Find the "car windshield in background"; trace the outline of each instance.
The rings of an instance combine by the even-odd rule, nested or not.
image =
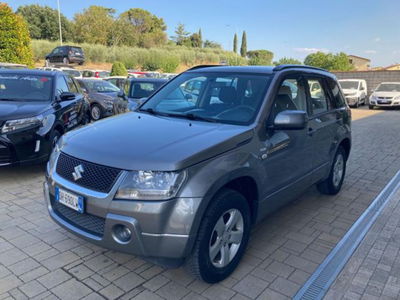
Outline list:
[[[380,84],[376,90],[376,91],[393,92],[400,92],[400,83],[398,84]]]
[[[339,81],[340,85],[342,88],[343,89],[358,89],[359,83],[358,81]]]
[[[84,83],[91,92],[104,93],[118,92],[121,90],[116,86],[107,81],[99,80],[86,80],[88,81],[84,81]]]
[[[0,73],[0,101],[10,100],[11,101],[50,101],[51,97],[52,89],[52,77],[44,76],[40,76],[20,74],[5,74]]]
[[[255,118],[258,112],[271,79],[271,75],[259,75],[215,73],[186,73],[173,80],[145,103],[140,109],[149,113],[190,119],[204,121],[244,125],[251,123]]]
[[[132,85],[129,96],[131,98],[138,99],[142,98],[146,98],[153,94],[162,84],[163,83],[147,82],[133,82]]]
[[[81,73],[79,71],[75,70],[68,70],[65,69],[61,71],[68,75],[70,75],[74,77],[80,77],[81,75]]]

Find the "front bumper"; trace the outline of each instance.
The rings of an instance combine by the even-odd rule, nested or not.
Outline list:
[[[378,100],[370,100],[369,103],[371,105],[379,107],[400,107],[400,100],[389,100],[385,102]]]
[[[64,179],[53,172],[46,180],[44,184],[44,194],[48,210],[52,219],[64,228],[78,236],[102,247],[131,254],[147,257],[157,262],[182,259],[188,255],[189,233],[200,202],[202,198],[178,198],[166,201],[124,201],[112,199],[117,187],[123,176],[119,178],[109,194],[105,194],[86,189]],[[86,210],[82,215],[56,202],[54,196],[56,186],[84,197]],[[115,236],[115,229],[117,225],[127,226],[132,234],[131,239],[127,242],[121,242]]]
[[[356,105],[359,99],[357,96],[345,96],[346,100],[348,104],[349,105],[351,106]]]
[[[46,161],[48,157],[50,149],[50,143],[48,139],[44,136],[42,136],[34,132],[26,131],[10,134],[6,135],[0,135],[0,167],[2,166],[20,164],[40,163]]]

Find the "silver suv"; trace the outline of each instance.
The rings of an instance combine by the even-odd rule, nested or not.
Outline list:
[[[103,247],[143,256],[154,262],[172,267],[185,263],[192,272],[206,282],[213,283],[224,279],[236,268],[245,250],[252,226],[273,211],[294,199],[311,185],[316,184],[322,193],[335,194],[339,192],[345,175],[346,163],[351,147],[351,115],[335,76],[323,70],[304,66],[287,65],[275,67],[247,67],[205,66],[192,68],[173,79],[151,97],[134,112],[107,119],[63,135],[48,162],[44,192],[50,216],[60,225],[77,235]]]

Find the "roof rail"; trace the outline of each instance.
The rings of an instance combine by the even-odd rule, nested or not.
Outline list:
[[[201,68],[212,67],[220,67],[225,65],[198,65],[196,66],[195,66],[186,70],[187,71],[193,70]]]
[[[327,70],[320,68],[315,67],[306,65],[302,65],[288,64],[282,64],[284,65],[279,65],[273,68],[273,71],[279,71],[290,68],[303,68],[316,70],[323,71],[327,72]]]

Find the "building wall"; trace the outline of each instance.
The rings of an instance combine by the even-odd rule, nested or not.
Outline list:
[[[356,57],[352,56],[348,56],[349,60],[350,60],[352,65],[354,66],[356,70],[368,70],[368,69],[370,66],[370,61]]]

